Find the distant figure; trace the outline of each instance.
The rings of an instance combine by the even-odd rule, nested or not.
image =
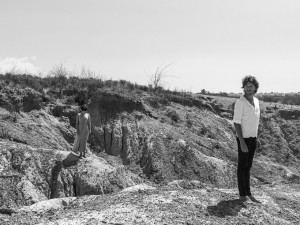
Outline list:
[[[259,88],[259,84],[255,77],[251,76],[245,76],[242,81],[242,87],[244,90],[244,95],[237,100],[235,104],[234,111],[234,116],[233,120],[236,132],[238,149],[238,166],[237,170],[238,186],[240,200],[245,201],[247,200],[247,195],[253,202],[260,202],[252,196],[250,189],[250,170],[252,166],[253,158],[255,153],[257,141],[259,120],[260,116],[259,100],[254,96]]]
[[[84,104],[80,106],[81,112],[77,114],[76,121],[76,130],[77,132],[73,148],[73,151],[76,153],[80,152],[79,158],[80,156],[80,158],[84,157],[85,159],[86,155],[86,148],[88,137],[91,132],[91,123],[90,116],[87,112],[87,108]]]

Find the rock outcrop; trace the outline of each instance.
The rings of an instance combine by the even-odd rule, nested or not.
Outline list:
[[[232,101],[228,107],[205,97],[182,96],[115,90],[99,90],[91,97],[88,111],[92,120],[92,131],[88,143],[88,157],[80,160],[71,150],[75,135],[75,120],[78,107],[62,101],[44,102],[39,93],[29,89],[12,89],[4,87],[0,97],[0,221],[3,215],[15,214],[14,220],[9,216],[11,223],[18,223],[23,215],[26,219],[42,223],[64,223],[68,220],[75,224],[86,223],[89,218],[96,223],[118,223],[122,220],[129,224],[168,223],[180,224],[184,218],[191,218],[185,223],[198,224],[207,221],[214,223],[223,223],[226,216],[234,217],[230,222],[237,223],[258,221],[262,223],[289,224],[289,218],[294,221],[299,218],[298,212],[286,213],[281,217],[280,213],[290,198],[281,199],[271,193],[276,186],[288,189],[300,182],[300,143],[298,112],[281,109],[262,114],[261,134],[252,170],[251,182],[256,187],[255,191],[263,202],[262,207],[255,207],[250,203],[239,203],[236,199],[236,181],[237,149],[233,125],[230,119]],[[291,193],[298,198],[297,192],[292,188]],[[154,216],[158,208],[160,213]],[[249,212],[254,216],[249,219]],[[259,209],[264,216],[259,215]]]
[[[127,171],[122,164],[116,163],[112,165],[102,158],[91,155],[87,158],[79,161],[79,157],[72,152],[44,149],[38,149],[25,145],[2,141],[0,144],[0,156],[1,188],[0,199],[2,208],[17,208],[23,205],[30,205],[46,199],[59,198],[74,196],[79,196],[93,194],[100,194],[111,193],[136,184],[140,183],[141,179],[133,173]]]

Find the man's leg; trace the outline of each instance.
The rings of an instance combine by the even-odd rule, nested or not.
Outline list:
[[[256,138],[250,138],[248,144],[246,143],[248,147],[249,152],[248,163],[248,167],[246,173],[246,191],[247,195],[250,199],[250,200],[254,202],[261,203],[261,202],[254,197],[253,196],[251,193],[250,186],[250,171],[252,166],[253,160],[255,154],[256,146]]]
[[[240,142],[237,137],[238,151],[238,166],[237,170],[238,186],[239,194],[242,198],[242,200],[244,196],[246,198],[247,193],[246,178],[246,174],[248,166],[248,155],[249,153],[242,152],[240,144]]]
[[[253,160],[255,154],[256,146],[256,138],[247,138],[245,141],[248,148],[248,152],[247,167],[245,173],[246,176],[245,181],[246,189],[246,193],[249,197],[251,195],[250,184],[250,171],[252,166]]]

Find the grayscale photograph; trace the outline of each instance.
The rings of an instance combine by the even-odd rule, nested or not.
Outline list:
[[[0,225],[191,225],[289,225],[300,224],[300,1],[293,0],[77,0],[0,0]]]

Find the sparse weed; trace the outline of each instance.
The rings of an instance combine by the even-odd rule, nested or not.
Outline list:
[[[16,123],[18,119],[18,115],[19,116],[17,112],[12,110],[12,111],[9,112],[11,113],[2,116],[2,120],[3,119],[7,121],[10,121]]]
[[[11,118],[14,123],[16,123],[18,119],[18,113],[15,111],[13,111],[11,115]]]
[[[186,114],[186,119],[187,125],[190,129],[191,126],[192,128],[193,122],[191,119],[189,114],[187,112]]]
[[[199,134],[203,136],[207,134],[206,133],[208,132],[208,129],[204,126],[202,126],[199,131]]]
[[[11,136],[8,129],[6,128],[8,127],[1,127],[0,130],[0,138],[6,139],[10,139],[11,137]]]
[[[193,123],[194,122],[190,119],[187,120],[187,125],[189,128],[192,127]]]
[[[220,149],[221,147],[220,143],[217,141],[214,143],[214,148],[216,149]]]

